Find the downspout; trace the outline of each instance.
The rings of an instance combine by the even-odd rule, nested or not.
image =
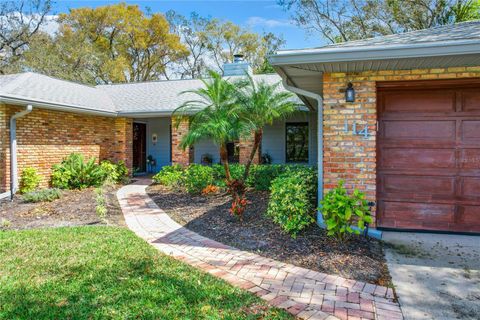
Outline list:
[[[323,198],[323,193],[324,188],[323,179],[323,97],[319,94],[289,85],[286,78],[282,77],[282,81],[284,88],[296,94],[297,94],[317,100],[317,159],[318,181],[317,195],[318,207],[320,207],[320,202]],[[324,225],[323,217],[320,211],[318,209],[317,214],[317,223],[323,227]]]
[[[20,118],[31,112],[33,108],[32,105],[27,105],[26,109],[13,115],[10,119],[10,194],[12,201],[14,196],[14,195],[18,189],[17,154],[16,126],[16,119]]]

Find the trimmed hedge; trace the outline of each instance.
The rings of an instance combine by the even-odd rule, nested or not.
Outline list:
[[[173,165],[171,166],[165,166],[155,175],[153,177],[154,182],[158,184],[164,185],[168,187],[175,188],[179,188],[183,187],[183,176],[185,171],[183,167],[179,165]]]
[[[317,191],[317,174],[314,168],[306,166],[302,167],[297,166],[289,168],[275,179],[273,181],[270,188],[271,192],[267,211],[267,215],[271,217],[275,223],[279,224],[281,228],[295,238],[297,234],[308,226],[315,222],[316,195]]]
[[[184,179],[183,181],[185,188],[187,192],[196,194],[200,193],[208,186],[214,184],[214,171],[212,167],[198,164],[192,164],[186,168],[184,175]]]

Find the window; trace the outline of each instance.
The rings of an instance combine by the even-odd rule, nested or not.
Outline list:
[[[227,144],[227,149],[228,159],[229,163],[238,163],[239,161],[239,147],[238,142],[230,142],[228,143]]]
[[[303,122],[299,123],[286,123],[286,163],[308,163],[308,144],[309,146],[308,137],[308,122]]]

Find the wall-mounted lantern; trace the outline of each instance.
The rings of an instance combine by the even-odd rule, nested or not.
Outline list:
[[[345,98],[346,102],[355,102],[355,91],[351,82],[349,82],[347,86],[347,88],[345,92]]]

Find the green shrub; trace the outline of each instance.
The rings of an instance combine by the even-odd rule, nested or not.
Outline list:
[[[212,167],[198,164],[192,164],[186,168],[184,178],[184,185],[188,193],[201,193],[203,189],[204,189],[208,186],[213,184],[214,180],[214,171]]]
[[[128,170],[124,162],[120,161],[116,164],[108,160],[105,160],[101,162],[100,166],[103,171],[104,171],[105,175],[105,179],[114,183],[120,183],[124,181],[128,176]]]
[[[57,189],[42,189],[42,190],[30,192],[23,195],[22,197],[23,201],[28,202],[34,203],[41,202],[50,202],[54,200],[59,199],[62,195],[61,191]]]
[[[185,171],[183,167],[179,165],[174,165],[170,166],[163,166],[161,170],[157,174],[152,177],[155,183],[163,185],[174,188],[180,188],[183,184],[183,176]]]
[[[247,185],[254,188],[256,190],[262,191],[266,191],[270,189],[271,184],[274,179],[287,170],[288,165],[275,165],[264,164],[260,165],[252,165],[249,176],[247,180]]]
[[[81,154],[72,153],[59,164],[53,165],[52,178],[52,186],[56,188],[65,189],[82,189],[93,186],[98,186],[102,184],[106,178],[106,174],[102,167],[95,162],[95,158],[92,158],[85,162],[84,156]]]
[[[34,191],[39,185],[39,184],[41,180],[41,176],[39,175],[38,174],[36,169],[34,168],[28,167],[30,168],[25,168],[22,173],[20,181],[20,190],[19,190],[22,194]]]
[[[311,224],[315,221],[314,215],[315,211],[316,193],[317,180],[314,168],[306,166],[302,168],[295,168],[295,170],[288,170],[273,180],[270,188],[271,192],[267,211],[267,215],[271,217],[275,223],[278,223],[282,228],[285,231],[295,238],[299,232]]]
[[[370,215],[370,211],[364,194],[356,189],[354,190],[352,194],[348,194],[344,186],[343,187],[344,182],[340,181],[337,187],[329,192],[321,202],[321,210],[328,231],[328,235],[335,236],[338,240],[343,240],[347,234],[355,233],[357,234],[361,233],[358,229],[354,229],[350,226],[356,221],[358,228],[362,231],[365,227],[365,223],[371,223],[372,219]]]
[[[214,185],[221,187],[226,187],[226,178],[224,166],[220,164],[215,164],[211,166],[213,170],[214,181]],[[238,179],[242,178],[243,174],[244,174],[245,166],[241,164],[231,164],[229,165],[230,169],[230,173],[233,179]]]

